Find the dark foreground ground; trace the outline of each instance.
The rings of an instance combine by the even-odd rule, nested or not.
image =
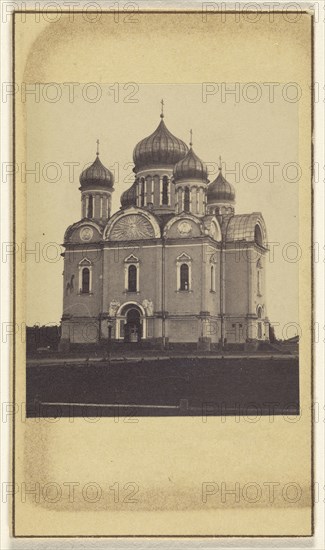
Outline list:
[[[211,358],[187,358],[181,357],[140,360],[86,362],[47,364],[41,360],[27,367],[27,417],[38,417],[125,416],[129,417],[148,416],[195,416],[299,414],[299,382],[298,357],[267,357],[260,358]]]

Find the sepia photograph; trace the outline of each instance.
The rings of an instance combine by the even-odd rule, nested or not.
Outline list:
[[[12,323],[4,334],[12,339],[12,406],[5,407],[6,418],[12,421],[12,484],[5,487],[5,498],[11,502],[11,527],[13,537],[311,537],[314,531],[313,423],[313,289],[312,282],[313,236],[313,13],[302,8],[250,9],[241,2],[232,10],[213,2],[171,10],[133,3],[100,7],[81,3],[80,9],[24,9],[13,13],[13,83],[4,87],[5,98],[13,100],[13,164],[4,169],[4,182],[13,180],[13,234],[3,253],[13,270]]]
[[[224,105],[216,100],[216,85],[141,85],[126,83],[118,91],[115,85],[102,86],[99,102],[86,106],[84,96],[76,97],[73,113],[67,101],[34,106],[34,100],[26,102],[34,125],[61,119],[62,108],[67,113],[57,135],[30,146],[31,165],[42,159],[45,167],[35,183],[35,173],[27,176],[27,231],[36,237],[42,262],[27,263],[27,317],[33,320],[27,327],[27,415],[115,415],[117,411],[135,415],[164,415],[243,414],[256,410],[266,414],[299,414],[299,393],[298,240],[298,187],[293,183],[299,175],[297,140],[299,128],[296,103],[285,103],[282,92],[269,104],[266,87],[258,108],[235,100],[242,92],[252,97],[261,92],[257,85],[224,83],[221,91],[229,102]],[[50,205],[43,220],[37,217],[40,203]],[[111,93],[123,95],[122,105],[111,100]],[[136,121],[132,130],[125,130],[130,120]],[[49,86],[39,91],[43,95],[52,91]],[[257,110],[264,120],[262,128]],[[69,136],[67,145],[61,134]],[[92,84],[92,93],[99,91]]]

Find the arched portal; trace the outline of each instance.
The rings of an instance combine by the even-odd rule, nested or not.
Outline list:
[[[123,305],[119,310],[117,314],[117,338],[126,342],[135,343],[140,342],[141,340],[146,338],[146,318],[144,309],[138,303],[130,302]]]
[[[126,317],[126,322],[124,326],[124,340],[127,342],[139,342],[141,339],[142,326],[141,323],[139,310],[134,308],[130,308],[127,312]]]

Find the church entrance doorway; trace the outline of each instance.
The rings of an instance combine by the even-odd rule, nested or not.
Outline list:
[[[124,327],[124,341],[133,343],[141,341],[142,331],[142,327],[140,318],[140,314],[139,310],[133,307],[127,311],[126,316],[126,323]]]

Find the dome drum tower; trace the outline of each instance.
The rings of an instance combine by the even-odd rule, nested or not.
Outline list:
[[[176,212],[179,214],[183,212],[187,212],[197,216],[205,216],[207,205],[206,197],[208,181],[208,172],[206,166],[193,151],[192,146],[192,130],[191,137],[190,148],[186,156],[175,165],[173,172],[173,178],[175,183],[176,201]]]
[[[222,173],[221,162],[220,159],[219,173],[216,179],[208,185],[207,192],[207,212],[211,215],[216,215],[219,221],[220,222],[234,215],[235,211],[234,209],[235,201],[235,187],[225,179]]]
[[[160,116],[161,120],[155,131],[150,135],[139,142],[136,146],[133,153],[134,169],[136,177],[135,183],[129,190],[133,189],[135,197],[132,197],[133,204],[141,208],[148,208],[159,213],[171,213],[175,212],[175,190],[173,182],[173,169],[176,164],[185,157],[189,149],[185,142],[175,136],[169,131],[164,122],[163,105],[162,100],[162,111]],[[125,194],[122,203],[122,208],[128,206],[128,201]]]
[[[192,214],[198,216],[204,216],[206,212],[206,185],[202,185],[201,181],[194,179],[189,180],[179,181],[175,184],[176,202],[175,206],[177,215],[183,212]]]
[[[174,211],[174,195],[172,192],[172,170],[168,167],[166,168],[156,168],[143,170],[137,174],[135,190],[136,190],[136,204],[138,207],[149,208],[160,211],[164,210],[169,211]]]
[[[99,142],[97,139],[97,149],[96,158],[92,165],[84,170],[80,177],[81,205],[81,212],[82,218],[92,219],[105,222],[110,218],[112,194],[114,190],[114,175],[100,162],[98,147]]]

